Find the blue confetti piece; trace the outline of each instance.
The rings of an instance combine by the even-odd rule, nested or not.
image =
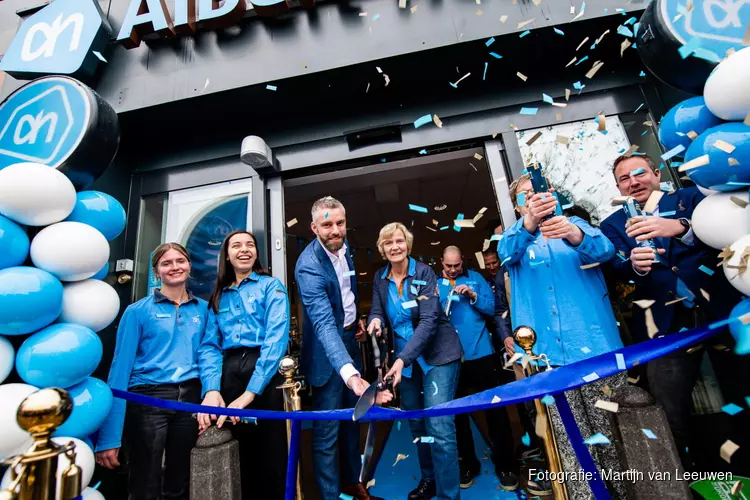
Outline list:
[[[397,422],[397,430],[400,431],[401,429],[401,422],[399,419]]]
[[[633,25],[637,20],[638,19],[634,16],[625,21],[624,25]]]
[[[679,331],[681,332],[683,331],[687,331],[688,329],[686,327],[682,327]]]
[[[443,226],[438,229],[441,231],[443,231],[449,229],[450,226]]]
[[[339,497],[342,500],[354,500],[353,497],[353,496],[342,493],[341,493]]]
[[[615,254],[623,261],[624,261],[624,262],[628,260],[628,258],[623,255],[619,253]]]
[[[257,425],[257,418],[255,417],[241,417],[240,420],[240,422],[245,423]]]
[[[546,262],[543,260],[535,261],[537,260],[530,262],[530,266],[533,268],[543,264]]]
[[[567,210],[574,207],[574,203],[568,203],[570,204],[562,205],[561,208],[563,210]]]
[[[663,170],[665,168],[665,164],[663,163],[661,163],[659,167],[659,170]]]
[[[430,436],[422,436],[419,440],[423,443],[434,443],[434,437]]]
[[[519,38],[522,38],[528,35],[529,33],[530,35],[530,30],[527,30],[525,31],[519,35]]]
[[[604,8],[603,12],[605,15],[608,14],[608,9],[606,8]]]
[[[588,60],[589,57],[588,56],[584,56],[584,57],[575,63],[575,67],[576,66],[587,60]]]
[[[704,265],[699,266],[699,270],[705,273],[710,276],[714,275],[715,271],[709,268]]]
[[[638,168],[630,172],[629,176],[634,176],[639,175],[645,173],[645,169],[643,168]]]
[[[705,60],[711,62],[715,63],[719,63],[723,60],[714,52],[704,48],[696,48],[693,53],[693,57]]]
[[[528,433],[527,431],[521,439],[523,445],[524,443],[524,446],[529,447],[530,445],[530,437]]]
[[[272,91],[276,91],[277,89],[277,87],[273,85],[266,85],[266,89]]]
[[[486,76],[486,74],[488,66],[488,62],[485,62],[485,65],[483,75],[483,81],[485,80]]]
[[[490,239],[490,241],[500,241],[502,237],[502,235],[497,234],[493,234]]]
[[[434,389],[433,396],[437,395],[438,393],[438,387],[435,381],[432,381],[432,384]]]
[[[617,33],[626,37],[633,37],[634,35],[631,29],[625,26],[622,25],[617,28]]]
[[[324,215],[324,217],[326,220],[329,216],[329,214],[327,211]]]
[[[733,403],[729,403],[721,408],[723,412],[724,412],[732,416],[733,416],[742,411],[743,411],[743,408]]]
[[[581,90],[584,86],[585,85],[582,85],[580,81],[576,81],[578,82],[573,83],[573,87],[577,90]]]
[[[458,88],[457,84],[453,83],[454,82],[449,82],[452,87],[456,89]]]
[[[101,484],[101,482],[100,480],[98,483],[91,488],[97,491]]]
[[[486,41],[485,45],[488,47],[494,43],[496,38],[492,37]]]
[[[490,55],[497,59],[502,59],[503,56],[498,54],[494,52],[490,52],[489,55]]]
[[[428,213],[428,209],[419,205],[409,204],[409,209],[413,211],[424,213]]]
[[[597,42],[596,41],[590,46],[590,50],[594,50],[596,47],[597,46]]]
[[[661,212],[660,211],[659,216],[665,218],[670,216],[674,216],[676,213],[676,211],[667,211],[665,212]]]
[[[685,44],[678,48],[678,51],[683,60],[684,59],[691,55],[694,52],[701,47],[701,40],[697,37],[693,37]]]
[[[372,20],[375,21],[379,19],[381,14],[377,13],[376,14],[372,16]]]
[[[517,204],[519,207],[527,205],[526,204],[526,193],[518,193],[517,196]]]
[[[647,74],[643,71],[641,71],[639,75],[641,77],[645,77],[646,75]]]
[[[750,183],[744,182],[743,182],[730,181],[726,183],[727,185],[746,186],[750,186]]]
[[[427,150],[425,149],[423,149],[418,152],[421,155],[425,155],[427,154]]]
[[[555,400],[553,396],[549,394],[546,394],[541,400],[541,402],[547,406],[553,405],[555,404]]]
[[[566,34],[563,31],[557,28],[553,28],[554,32],[559,35],[563,36]]]
[[[536,115],[538,111],[538,108],[534,107],[522,107],[520,111],[521,116],[522,115]]]
[[[627,369],[623,354],[619,353],[616,353],[615,356],[618,369],[623,370]]]
[[[666,161],[679,154],[683,152],[685,149],[684,145],[680,144],[679,144],[667,152],[661,155],[661,160]]]
[[[462,220],[464,219],[464,215],[463,213],[459,213],[456,218],[456,220]],[[454,224],[453,229],[453,230],[457,232],[461,232],[461,227],[458,226]]]
[[[432,116],[431,114],[427,114],[414,121],[414,128],[418,128],[429,123],[433,121]]]
[[[641,136],[645,136],[649,131],[650,130],[646,130],[642,132],[641,135]]]
[[[588,445],[603,444],[601,445],[611,444],[611,441],[605,436],[601,433],[596,433],[583,442]]]
[[[649,429],[646,428],[642,428],[642,431],[647,438],[652,439],[657,439],[657,437],[653,431]]]
[[[550,96],[544,93],[543,94],[543,102],[551,104],[553,103],[553,98]]]
[[[639,22],[635,22],[633,26],[634,26],[633,29],[634,35],[637,39],[638,32],[640,27],[640,23]],[[633,45],[635,45],[634,43]]]
[[[644,103],[642,103],[636,108],[637,109],[633,112],[636,113],[644,106]],[[644,76],[645,76],[645,74],[641,75]]]

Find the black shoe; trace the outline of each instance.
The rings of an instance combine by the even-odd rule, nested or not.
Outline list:
[[[537,477],[530,477],[527,482],[525,489],[529,495],[540,496],[545,496],[550,495],[553,493],[551,481],[548,479],[544,479],[541,473],[537,472]]]
[[[436,483],[434,479],[428,480],[422,479],[419,484],[417,488],[408,493],[408,500],[429,500],[437,495],[436,487]]]
[[[499,472],[497,474],[500,484],[501,488],[506,491],[515,491],[518,487],[519,483],[519,479],[516,473],[510,472]]]
[[[469,488],[475,484],[475,480],[474,479],[476,475],[473,471],[467,469],[460,472],[460,488],[465,489]]]

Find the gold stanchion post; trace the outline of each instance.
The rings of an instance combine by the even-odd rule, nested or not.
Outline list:
[[[276,387],[283,390],[285,411],[301,411],[301,399],[299,395],[301,384],[299,381],[295,381],[294,378],[298,365],[296,359],[290,356],[286,356],[280,361],[279,368],[279,373],[285,377],[285,381],[283,385]],[[300,471],[300,467],[297,468],[296,489],[296,500],[303,500],[301,488]],[[291,420],[286,420],[288,445],[291,446]]]

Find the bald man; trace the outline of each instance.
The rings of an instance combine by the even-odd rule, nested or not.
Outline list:
[[[495,299],[491,288],[483,276],[476,272],[465,268],[461,250],[454,246],[449,246],[444,251],[441,261],[443,268],[442,276],[438,280],[438,289],[443,311],[450,301],[449,318],[459,335],[464,354],[456,397],[462,397],[502,385],[502,370],[495,355],[490,331],[487,327],[487,320],[494,317],[495,309]],[[500,408],[488,411],[487,418],[492,448],[492,457],[501,487],[508,492],[518,488],[518,464],[514,459],[513,439],[506,409]],[[481,464],[476,455],[468,414],[456,415],[456,432],[458,445],[461,487],[468,488],[474,484],[474,479],[480,472]]]

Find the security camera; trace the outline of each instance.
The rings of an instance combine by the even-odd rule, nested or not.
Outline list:
[[[273,163],[272,151],[263,139],[257,136],[248,136],[243,139],[241,147],[241,161],[256,170],[271,167]]]

